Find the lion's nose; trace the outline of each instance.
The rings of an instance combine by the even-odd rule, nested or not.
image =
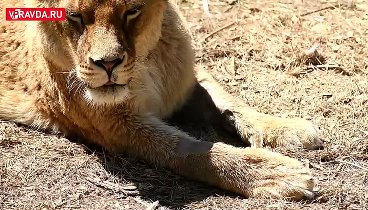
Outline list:
[[[119,65],[123,62],[124,58],[116,58],[114,59],[108,59],[110,60],[105,59],[99,60],[95,60],[91,59],[95,65],[96,65],[104,69],[107,73],[109,77],[111,76],[113,69]]]

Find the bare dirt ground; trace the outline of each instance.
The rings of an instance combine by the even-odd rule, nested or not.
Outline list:
[[[321,128],[321,135],[325,141],[325,149],[321,151],[295,151],[276,149],[284,154],[309,162],[313,172],[318,181],[319,192],[317,197],[310,201],[295,202],[259,199],[248,199],[195,182],[187,180],[168,171],[154,168],[137,160],[121,156],[110,155],[99,149],[89,148],[60,137],[41,133],[7,122],[0,122],[0,209],[352,209],[368,209],[368,14],[368,4],[365,0],[347,1],[316,0],[312,1],[286,0],[281,1],[265,0],[254,1],[218,0],[210,0],[211,18],[204,13],[198,2],[181,2],[180,7],[187,19],[194,38],[198,68],[206,68],[233,94],[244,99],[249,105],[262,112],[285,117],[303,117],[311,120]]]

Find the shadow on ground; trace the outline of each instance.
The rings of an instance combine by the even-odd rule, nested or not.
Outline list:
[[[136,159],[122,155],[107,155],[99,149],[100,151],[97,156],[100,160],[106,170],[124,182],[133,183],[137,186],[137,193],[143,200],[155,202],[155,201],[159,201],[160,206],[165,206],[165,208],[184,209],[190,204],[203,201],[212,196],[225,196],[231,198],[241,197],[241,196],[195,181],[189,180],[170,171],[160,168],[156,168],[148,164]],[[246,144],[241,141],[240,137],[223,132],[221,133],[217,132],[219,129],[214,128],[206,123],[200,122],[195,123],[184,121],[178,122],[174,119],[169,119],[169,124],[184,130],[192,136],[202,140],[213,141],[222,141],[235,146],[246,146]],[[130,192],[134,194],[135,192]]]

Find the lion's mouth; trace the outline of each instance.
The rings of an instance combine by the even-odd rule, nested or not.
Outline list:
[[[105,86],[115,85],[116,83],[111,81],[110,79],[106,84],[105,82]]]
[[[111,92],[115,92],[123,90],[128,88],[128,85],[126,84],[110,83],[108,82],[104,84],[104,85],[96,87],[87,86],[87,88],[93,91],[93,90],[95,91],[107,93]]]
[[[114,82],[110,80],[109,81],[105,83],[102,87],[125,87],[127,84],[128,83],[124,84],[119,84]]]
[[[119,84],[115,83],[109,84],[111,83],[106,83],[106,84],[100,87],[96,88],[97,89],[103,90],[107,91],[112,90],[112,91],[120,88],[123,88],[127,85],[125,84]]]

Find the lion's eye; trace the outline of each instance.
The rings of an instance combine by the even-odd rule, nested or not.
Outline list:
[[[126,22],[129,23],[129,21],[136,18],[141,14],[141,10],[139,8],[135,8],[133,9],[127,10],[125,13],[126,18]]]
[[[76,22],[82,26],[83,25],[84,25],[82,14],[73,12],[67,12],[67,18],[71,21],[72,21]]]

